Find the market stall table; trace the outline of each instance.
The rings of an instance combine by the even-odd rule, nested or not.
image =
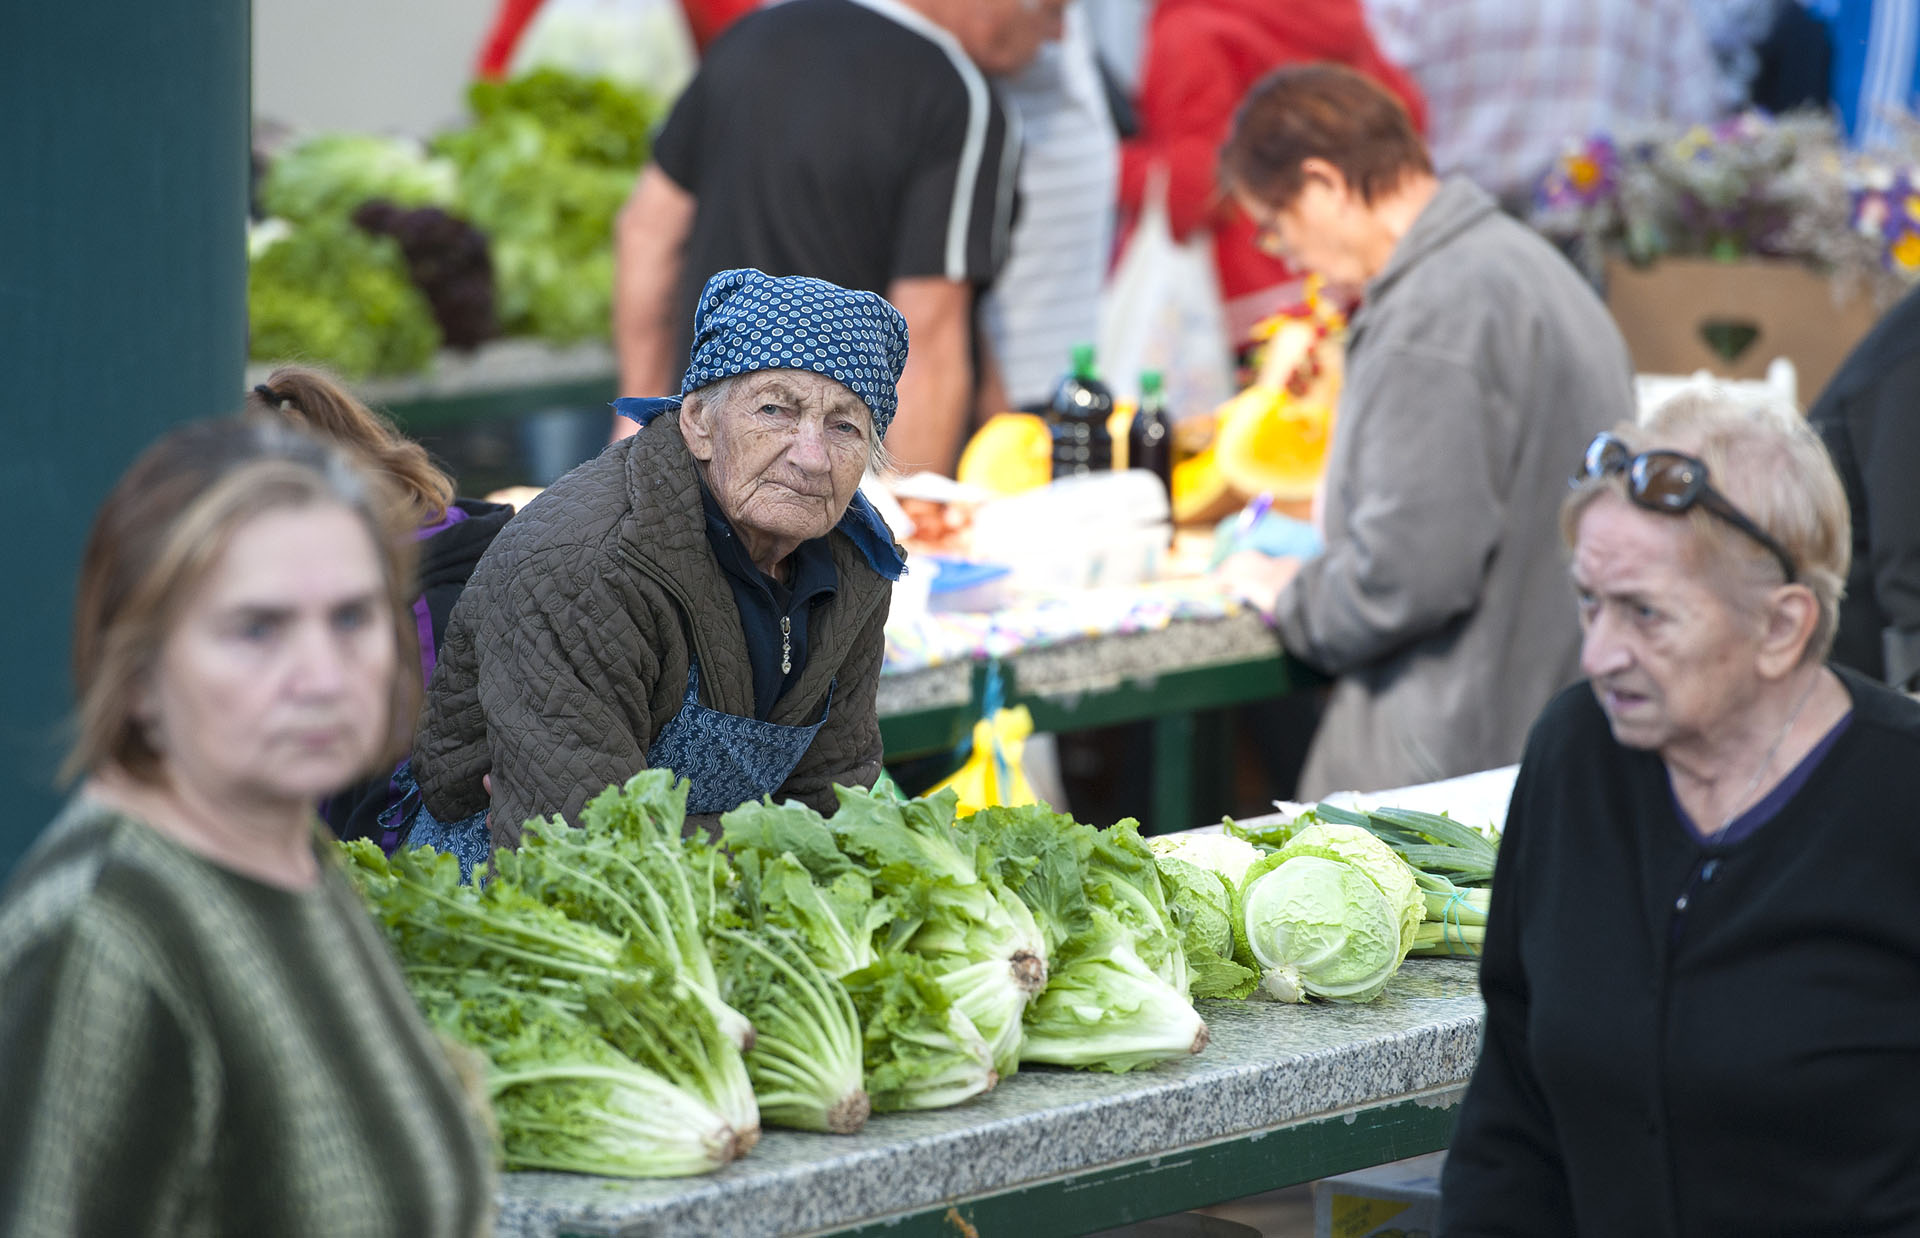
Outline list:
[[[1283,654],[1275,634],[1256,612],[1244,610],[1218,618],[1174,619],[1156,630],[1099,635],[1071,642],[1018,650],[998,658],[971,658],[903,672],[882,672],[877,700],[887,759],[954,750],[981,716],[991,674],[1001,674],[1005,703],[1029,706],[1038,732],[1062,732],[1143,720],[1154,722],[1155,783],[1146,825],[1159,828],[1194,821],[1196,713],[1277,697],[1325,681],[1319,674]]]
[[[598,341],[561,348],[530,337],[493,340],[468,354],[445,349],[437,355],[430,370],[417,375],[370,379],[352,383],[355,395],[388,413],[410,435],[558,408],[605,408],[618,393],[617,364],[610,346]],[[256,361],[248,365],[245,381],[248,386],[264,381],[275,365]]]
[[[1475,1055],[1482,1011],[1472,960],[1412,959],[1373,1003],[1294,1006],[1252,1001],[1200,1003],[1213,1039],[1202,1055],[1126,1076],[1030,1067],[973,1102],[929,1113],[877,1115],[855,1136],[769,1130],[751,1154],[708,1177],[621,1181],[545,1172],[505,1176],[496,1231],[501,1236],[627,1235],[639,1236],[865,1233],[897,1236],[1078,1234],[1231,1199],[1445,1147]]]

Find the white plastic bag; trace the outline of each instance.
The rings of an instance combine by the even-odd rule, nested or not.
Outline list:
[[[1103,380],[1121,399],[1136,400],[1142,371],[1160,370],[1171,414],[1176,418],[1210,411],[1235,394],[1233,357],[1209,233],[1201,229],[1182,244],[1172,236],[1166,200],[1166,173],[1158,167],[1150,173],[1142,213],[1101,299],[1097,357]]]
[[[694,44],[679,0],[545,0],[514,48],[508,74],[514,77],[546,66],[586,76],[603,76],[629,88],[642,88],[665,104],[675,99],[693,75],[697,59]]]

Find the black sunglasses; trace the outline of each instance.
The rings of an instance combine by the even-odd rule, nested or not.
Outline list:
[[[1574,486],[1589,478],[1603,478],[1625,473],[1629,499],[1645,509],[1667,514],[1682,514],[1697,504],[1756,541],[1777,559],[1789,585],[1797,581],[1796,567],[1784,548],[1709,484],[1706,464],[1695,457],[1671,450],[1653,450],[1634,455],[1626,444],[1613,434],[1604,432],[1595,437],[1584,452],[1582,474],[1572,479]]]

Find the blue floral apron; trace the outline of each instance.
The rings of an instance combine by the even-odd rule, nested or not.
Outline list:
[[[698,700],[700,680],[698,658],[690,657],[687,687],[680,711],[656,735],[645,757],[650,768],[669,768],[692,783],[686,807],[689,813],[719,814],[772,793],[787,781],[829,716],[834,684],[818,721],[809,726],[782,725],[704,707]]]
[[[491,840],[487,822],[488,810],[484,809],[466,818],[451,822],[440,822],[425,804],[410,766],[410,759],[403,762],[394,776],[393,783],[401,798],[380,816],[381,826],[404,835],[405,848],[425,846],[455,855],[459,861],[462,880],[471,882],[474,868],[486,862],[491,854]]]

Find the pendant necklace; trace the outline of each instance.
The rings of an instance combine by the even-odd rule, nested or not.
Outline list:
[[[1787,719],[1786,723],[1766,753],[1760,765],[1713,836],[1715,842],[1733,824],[1759,785],[1762,778],[1792,730],[1805,706],[1820,681],[1817,672],[1808,688],[1802,695]]]

